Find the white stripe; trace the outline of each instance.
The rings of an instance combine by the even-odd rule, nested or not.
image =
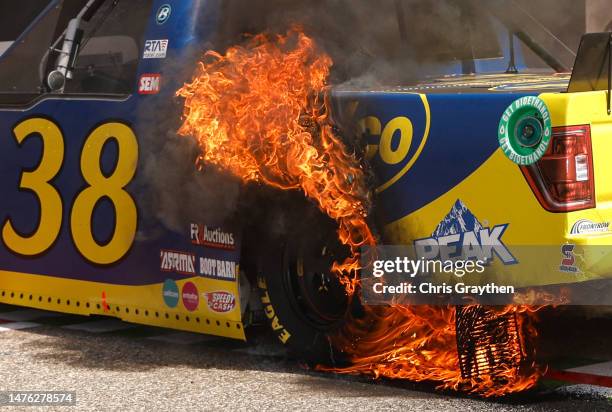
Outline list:
[[[205,342],[215,340],[220,338],[217,337],[195,333],[183,332],[176,333],[172,333],[158,336],[147,337],[147,339],[164,342],[183,345],[187,345],[201,342]]]
[[[0,332],[4,332],[12,330],[18,330],[31,328],[36,327],[41,325],[36,323],[30,322],[14,322],[10,323],[0,324]]]
[[[601,376],[612,377],[612,361],[608,361],[606,362],[599,363],[588,365],[582,366],[570,369],[566,370],[570,372],[575,372],[588,374]]]
[[[106,320],[101,320],[75,324],[63,326],[62,328],[74,330],[84,331],[94,333],[101,333],[110,332],[128,329],[134,327],[134,325],[115,319],[110,319]]]
[[[7,49],[10,48],[13,43],[12,41],[9,41],[5,42],[0,42],[0,56],[2,56]]]
[[[54,317],[62,316],[62,314],[55,312],[51,312],[33,309],[23,309],[25,310],[20,310],[9,312],[0,313],[0,319],[4,320],[13,321],[28,321],[36,319]]]

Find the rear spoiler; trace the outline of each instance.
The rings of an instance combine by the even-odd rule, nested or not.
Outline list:
[[[607,98],[607,107],[608,115],[612,115],[612,33],[591,33],[583,35],[568,88],[569,93],[607,90]]]

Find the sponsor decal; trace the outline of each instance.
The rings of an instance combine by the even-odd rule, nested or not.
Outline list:
[[[519,263],[501,240],[509,224],[496,225],[492,228],[484,227],[461,200],[457,200],[451,210],[436,228],[431,237],[414,241],[415,250],[418,257],[428,260],[447,260],[458,258],[463,260],[476,259],[490,261],[495,255],[506,265]]]
[[[177,285],[175,281],[171,279],[168,279],[164,282],[162,291],[163,299],[166,305],[171,308],[175,308],[178,304],[179,300],[179,290]]]
[[[233,281],[236,280],[236,275],[237,263],[230,261],[220,260],[209,258],[200,258],[199,262],[200,264],[200,275],[208,278]]]
[[[139,94],[146,95],[151,95],[160,93],[161,79],[161,74],[154,74],[149,73],[141,75],[138,89]]]
[[[235,297],[232,293],[224,291],[218,291],[214,292],[209,292],[204,294],[206,298],[209,309],[215,312],[220,313],[225,313],[229,312],[235,308],[236,302]]]
[[[560,272],[573,273],[578,273],[579,271],[576,265],[576,258],[574,253],[575,245],[571,244],[566,244],[561,247],[562,260],[560,267]]]
[[[158,25],[162,25],[168,21],[172,13],[172,7],[168,4],[163,4],[158,10],[156,14],[156,22]]]
[[[181,294],[184,307],[189,311],[192,312],[196,310],[199,304],[199,297],[197,288],[194,283],[190,282],[186,282],[183,286]]]
[[[169,41],[168,39],[161,39],[159,40],[146,40],[144,49],[143,58],[146,59],[162,59],[166,58]]]
[[[219,228],[210,227],[206,225],[196,224],[190,224],[190,236],[192,244],[215,248],[233,250],[235,249],[235,243],[234,234],[230,232],[226,232]]]
[[[174,272],[186,275],[196,275],[195,265],[196,263],[196,256],[190,253],[165,250],[160,250],[160,269],[165,272]]]
[[[610,222],[606,222],[596,223],[590,220],[586,219],[582,219],[576,222],[575,222],[571,230],[570,234],[587,234],[606,233],[610,233]]]
[[[498,131],[498,139],[501,149],[508,158],[515,163],[524,166],[534,164],[543,157],[550,143],[552,135],[552,126],[550,112],[545,102],[537,96],[525,96],[516,100],[505,110],[500,121]]]
[[[279,339],[285,345],[291,337],[291,333],[281,324],[279,319],[271,302],[267,289],[267,285],[265,279],[258,277],[258,286],[262,292],[260,299],[264,308],[264,312],[266,316],[269,320],[272,328],[275,333]]]

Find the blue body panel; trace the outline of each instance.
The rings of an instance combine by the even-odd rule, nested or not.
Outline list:
[[[384,128],[393,118],[404,117],[410,120],[413,128],[412,141],[409,152],[401,162],[393,165],[384,162],[378,154],[370,160],[379,185],[383,185],[399,173],[416,156],[416,160],[410,170],[387,188],[378,191],[376,207],[384,225],[408,215],[433,201],[464,180],[481,166],[499,148],[497,130],[502,114],[511,103],[526,93],[474,94],[435,94],[424,96],[418,94],[382,91],[335,93],[337,111],[342,112],[344,107],[358,101],[358,108],[354,116],[358,119],[368,116],[376,117]],[[375,144],[381,137],[371,135],[367,129],[363,138],[370,144]],[[399,146],[400,133],[398,129],[393,136],[392,147]],[[416,153],[424,139],[426,139],[421,154]],[[426,127],[428,122],[430,126],[427,134]]]
[[[154,154],[163,149],[164,136],[154,136],[156,125],[168,121],[169,107],[176,103],[174,93],[189,77],[199,56],[210,45],[208,41],[216,30],[222,7],[222,0],[154,0],[145,36],[149,40],[167,39],[169,43],[167,59],[140,59],[138,74],[152,73],[161,75],[161,92],[153,96],[139,95],[137,83],[132,94],[124,98],[61,96],[47,95],[31,106],[20,109],[0,109],[0,224],[10,219],[21,234],[35,232],[41,209],[34,193],[18,190],[21,171],[36,169],[43,148],[40,139],[30,138],[20,147],[12,136],[15,125],[27,118],[41,117],[51,119],[63,132],[66,150],[62,169],[52,183],[59,190],[63,203],[63,221],[60,234],[54,245],[41,256],[26,258],[10,252],[7,247],[0,247],[0,263],[3,270],[126,285],[158,284],[168,278],[179,279],[185,275],[160,271],[160,250],[178,250],[198,256],[238,262],[240,251],[238,240],[234,250],[204,248],[191,244],[189,226],[178,232],[165,227],[156,217],[145,212],[150,188],[139,167],[135,177],[126,189],[135,200],[139,212],[136,238],[129,252],[110,267],[91,264],[76,251],[70,230],[71,205],[85,185],[79,165],[85,139],[96,126],[113,120],[129,125],[138,137],[141,167],[145,155]],[[420,140],[428,139],[412,169],[378,196],[378,207],[384,222],[391,222],[409,214],[436,199],[476,170],[497,149],[496,128],[504,109],[521,94],[441,94],[428,97],[429,110],[425,108],[421,94],[382,92],[337,92],[336,99],[339,106],[354,101],[359,101],[357,116],[377,116],[383,125],[399,115],[411,119],[414,130],[414,141],[405,161],[392,165],[384,164],[378,157],[372,160],[380,184],[394,177],[416,153]],[[115,211],[110,201],[102,199],[92,216],[93,236],[101,242],[110,237],[115,223]],[[108,144],[105,148],[101,161],[101,169],[111,174],[117,157],[117,145]],[[156,19],[157,12],[165,5],[171,6],[171,17],[161,24]],[[456,73],[458,63],[450,63],[445,70]],[[499,70],[505,59],[499,59],[492,69]],[[194,222],[199,224],[220,225],[225,222]],[[487,62],[476,62],[478,67],[486,69]]]
[[[61,232],[53,245],[41,255],[27,258],[11,252],[3,244],[0,248],[0,267],[4,270],[124,285],[141,285],[159,283],[169,278],[182,280],[186,275],[160,270],[160,250],[171,250],[196,255],[196,272],[198,272],[198,258],[202,257],[239,262],[240,248],[238,236],[233,250],[206,248],[191,243],[189,225],[180,232],[169,229],[148,212],[145,202],[150,201],[150,187],[142,175],[143,160],[151,152],[161,148],[160,139],[151,135],[152,124],[165,122],[163,107],[172,104],[179,82],[176,75],[177,65],[190,64],[180,59],[192,50],[201,36],[207,36],[214,27],[218,1],[155,0],[145,39],[169,39],[168,59],[141,59],[137,77],[144,73],[157,73],[162,75],[162,87],[160,93],[154,96],[138,95],[136,81],[133,94],[123,98],[64,96],[49,95],[22,109],[0,109],[0,224],[10,219],[18,233],[27,237],[36,231],[40,217],[40,206],[36,195],[30,191],[19,191],[21,172],[35,170],[41,158],[43,147],[40,137],[29,137],[20,147],[14,137],[13,128],[28,118],[45,118],[53,121],[61,129],[65,143],[65,154],[61,170],[52,183],[60,193],[63,204],[63,215]],[[70,230],[70,215],[73,202],[85,185],[80,168],[81,153],[87,137],[98,125],[109,122],[121,122],[132,128],[138,138],[140,158],[136,176],[126,188],[136,203],[138,210],[138,228],[135,241],[127,254],[119,261],[109,266],[93,264],[81,256],[75,247]],[[103,199],[97,205],[92,217],[93,235],[101,243],[109,239],[115,226],[115,210],[109,199]],[[116,144],[106,144],[101,160],[101,168],[107,175],[113,172],[118,156]],[[166,3],[172,6],[171,18],[161,26],[155,20],[155,12]],[[193,220],[194,224],[219,225],[223,222],[200,222]],[[144,46],[139,44],[141,55]]]

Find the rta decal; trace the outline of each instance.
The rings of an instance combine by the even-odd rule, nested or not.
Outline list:
[[[160,39],[158,40],[146,40],[144,49],[143,58],[146,59],[162,59],[166,58],[169,41],[168,39]]]

